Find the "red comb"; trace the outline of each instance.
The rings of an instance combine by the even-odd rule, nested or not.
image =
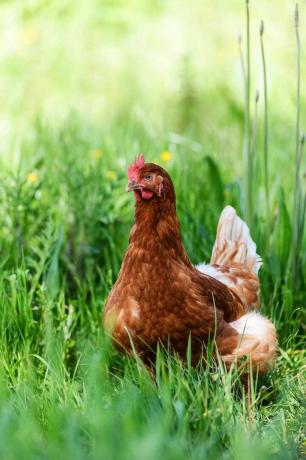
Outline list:
[[[135,160],[133,164],[128,167],[127,176],[129,180],[135,180],[135,182],[138,178],[138,176],[140,169],[144,166],[145,162],[145,159],[143,154],[140,154]]]

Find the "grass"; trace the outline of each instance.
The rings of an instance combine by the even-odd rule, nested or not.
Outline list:
[[[118,355],[102,332],[101,321],[102,305],[117,275],[133,218],[133,197],[123,193],[126,183],[126,167],[137,152],[144,151],[148,159],[164,164],[174,180],[184,243],[193,262],[209,260],[219,214],[225,204],[233,204],[245,218],[245,188],[241,157],[244,115],[242,82],[225,84],[225,69],[228,64],[229,24],[243,23],[243,7],[235,1],[230,12],[225,1],[213,7],[194,0],[192,12],[172,1],[167,5],[132,1],[119,4],[87,2],[77,7],[75,2],[38,2],[25,3],[20,16],[14,1],[1,5],[2,18],[15,18],[9,28],[20,28],[23,41],[16,52],[3,55],[2,87],[7,89],[0,126],[3,136],[0,178],[0,302],[0,458],[74,458],[259,459],[297,459],[306,452],[303,425],[305,418],[305,316],[306,244],[300,212],[294,210],[294,196],[303,197],[303,175],[302,143],[298,147],[298,169],[294,159],[296,92],[295,75],[278,60],[271,30],[280,18],[287,18],[283,7],[270,11],[265,2],[250,3],[250,39],[260,58],[260,37],[253,35],[254,15],[265,18],[266,89],[272,79],[268,115],[258,100],[249,112],[254,113],[252,149],[254,153],[252,232],[264,261],[261,271],[262,309],[276,324],[281,348],[274,371],[252,384],[252,422],[248,421],[246,400],[235,370],[227,374],[220,366],[189,368],[161,351],[156,362],[156,383],[150,378],[139,363]],[[217,68],[208,70],[197,53],[205,17],[213,43],[222,40],[225,54],[216,59],[207,44],[208,61],[213,60]],[[157,65],[169,59],[168,68],[177,69],[172,81],[167,72],[150,79],[151,89],[148,93],[148,72],[136,67],[141,76],[136,81],[133,66],[146,51]],[[175,45],[178,36],[167,36],[179,26],[194,52],[179,54]],[[293,14],[284,52],[295,62]],[[107,86],[105,70],[98,58],[100,52],[111,67],[114,82]],[[269,179],[265,168],[266,154],[265,119],[269,115]],[[164,48],[158,48],[159,34],[167,41],[174,57],[165,56]],[[117,39],[119,59],[111,59],[106,50],[114,50],[113,37]],[[28,75],[20,73],[27,67],[36,91],[28,92]],[[303,93],[299,107],[301,129],[305,118]],[[53,66],[64,38],[70,47],[62,49],[57,68]],[[213,74],[216,80],[203,87],[202,78]],[[172,159],[162,162],[160,152],[171,151]],[[269,208],[265,203],[267,178],[269,182]],[[90,49],[93,38],[106,44]],[[96,68],[102,72],[98,85],[93,74]],[[71,105],[72,87],[79,105]],[[282,92],[275,76],[283,75]],[[37,64],[42,52],[50,59]],[[194,21],[193,35],[185,17]],[[219,19],[214,28],[206,17]],[[278,104],[288,108],[282,116]],[[228,10],[229,20],[219,13]],[[1,32],[5,43],[5,22]],[[81,23],[83,34],[76,33]],[[267,236],[267,219],[271,229]]]

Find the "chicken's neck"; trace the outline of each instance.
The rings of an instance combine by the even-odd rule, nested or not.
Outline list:
[[[190,261],[181,240],[179,224],[176,214],[175,201],[174,203],[170,200],[164,200],[160,203],[159,201],[151,202],[144,202],[136,203],[135,216],[135,221],[130,236],[130,245],[154,252],[163,253],[169,257],[182,261],[186,264],[191,265]]]

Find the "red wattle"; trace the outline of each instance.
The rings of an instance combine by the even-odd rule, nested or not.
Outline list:
[[[153,192],[148,190],[142,190],[141,195],[142,193],[142,198],[146,200],[148,200],[152,198],[153,194]]]

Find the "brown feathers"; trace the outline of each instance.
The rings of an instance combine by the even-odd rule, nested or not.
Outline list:
[[[158,343],[169,346],[185,360],[188,339],[191,338],[193,363],[197,362],[209,337],[216,337],[216,343],[226,363],[231,362],[242,355],[238,351],[241,340],[241,333],[237,328],[231,327],[230,323],[240,318],[253,307],[258,306],[258,296],[259,284],[257,276],[250,267],[237,264],[235,258],[231,267],[213,265],[216,276],[201,273],[191,262],[182,244],[176,215],[175,192],[170,176],[159,166],[152,164],[144,164],[137,172],[137,179],[134,174],[132,183],[129,183],[129,190],[133,190],[136,197],[135,220],[130,236],[129,245],[123,261],[118,278],[109,295],[104,309],[104,325],[112,336],[115,344],[119,349],[129,353],[137,352],[147,363],[152,362]],[[215,256],[220,260],[220,253],[215,244]],[[244,346],[243,354],[248,354],[248,347]],[[224,232],[219,244],[224,245]],[[245,244],[238,238],[240,246]],[[240,237],[243,241],[243,230]],[[160,183],[164,185],[160,191]],[[262,347],[260,353],[265,353]]]

